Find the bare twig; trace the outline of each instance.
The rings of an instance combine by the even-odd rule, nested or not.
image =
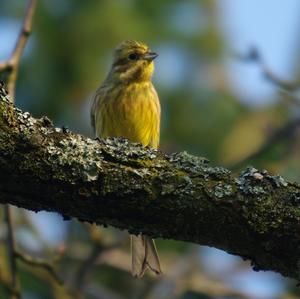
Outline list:
[[[256,47],[252,47],[246,54],[234,53],[235,57],[242,61],[249,62],[254,62],[258,64],[261,68],[263,75],[271,82],[281,89],[281,95],[285,97],[284,99],[290,104],[296,105],[299,109],[300,104],[297,98],[291,94],[292,92],[300,88],[300,81],[291,81],[285,80],[281,78],[276,74],[267,66],[260,53]],[[294,135],[296,131],[300,126],[300,118],[296,118],[288,122],[282,127],[276,130],[262,145],[262,146],[253,153],[248,156],[240,161],[237,162],[230,166],[231,169],[238,169],[250,162],[260,157],[270,150],[273,146],[280,142],[284,140],[291,140]]]
[[[10,294],[11,298],[21,299],[21,295],[19,291],[20,290],[17,290],[13,288],[12,288],[10,283],[2,280],[0,278],[0,284],[3,288],[7,294]]]
[[[105,253],[112,250],[116,249],[121,246],[124,240],[124,235],[122,234],[116,242],[107,245],[103,244],[95,230],[97,231],[100,227],[89,226],[89,233],[93,243],[93,247],[90,252],[86,259],[82,262],[75,276],[74,281],[74,287],[80,294],[84,290],[85,284],[86,279],[88,274],[91,272],[91,268],[95,265],[98,259]]]
[[[11,101],[14,102],[15,96],[15,89],[19,66],[20,59],[22,54],[29,35],[30,35],[32,26],[32,21],[35,10],[37,4],[37,0],[31,0],[28,5],[23,24],[20,34],[10,58],[4,62],[0,63],[0,73],[6,71],[8,72],[7,81],[7,86]],[[17,277],[17,265],[15,257],[15,252],[16,252],[14,236],[13,226],[11,216],[11,209],[9,205],[5,205],[4,212],[8,230],[7,234],[8,246],[8,250],[11,272],[11,289],[15,290],[11,293],[13,298],[19,298],[16,294],[20,294],[20,290],[19,283]]]
[[[28,5],[23,24],[22,28],[15,46],[10,58],[7,60],[0,63],[0,72],[8,71],[7,81],[7,85],[8,91],[12,100],[14,100],[15,96],[15,89],[18,72],[19,67],[19,63],[27,41],[32,29],[32,22],[37,3],[38,0],[31,0]]]
[[[264,61],[261,54],[257,48],[253,47],[249,49],[248,53],[245,54],[235,53],[234,54],[235,57],[242,61],[249,62],[255,62],[261,67],[264,77],[277,86],[285,90],[292,91],[294,91],[300,88],[300,82],[299,80],[293,81],[289,81],[281,78],[270,69]]]
[[[19,298],[16,294],[20,294],[20,287],[17,275],[17,265],[15,257],[15,246],[16,248],[14,234],[13,225],[12,221],[11,208],[8,204],[4,206],[4,211],[5,221],[7,225],[7,245],[9,258],[9,262],[11,275],[11,290],[13,290],[11,293],[11,298]]]
[[[60,277],[56,272],[52,264],[42,259],[33,258],[30,256],[25,254],[18,251],[15,251],[15,256],[21,261],[31,266],[36,267],[42,268],[46,270],[55,280],[58,284],[63,285],[63,281]]]
[[[242,160],[237,162],[232,165],[230,165],[230,169],[236,170],[256,159],[260,157],[267,152],[278,143],[281,141],[290,139],[291,140],[294,135],[296,131],[300,126],[300,118],[296,118],[288,122],[282,127],[275,131],[263,144],[258,150],[246,157]]]
[[[282,102],[288,106],[289,107],[296,107],[294,108],[299,109],[300,107],[300,100],[296,95],[296,94],[290,91],[286,90],[281,90],[279,94],[281,96]]]
[[[100,255],[102,254],[103,250],[102,246],[95,244],[91,250],[90,254],[87,256],[86,260],[82,262],[77,272],[76,276],[74,280],[74,285],[80,294],[83,290],[85,281],[88,273],[89,273]]]

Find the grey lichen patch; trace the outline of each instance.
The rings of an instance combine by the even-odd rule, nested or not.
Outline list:
[[[277,188],[282,187],[287,187],[288,185],[288,183],[279,175],[270,175],[267,170],[263,170],[260,172],[256,169],[252,167],[248,167],[242,174],[243,174],[243,176],[251,177],[254,179],[259,180],[261,181],[266,180],[272,183],[273,186]]]
[[[36,131],[35,125],[37,121],[37,120],[32,117],[29,112],[24,112],[26,113],[17,113],[18,126],[19,130],[19,134],[20,142],[23,143],[27,143],[31,145],[29,146],[38,146],[40,143],[42,137]]]
[[[83,180],[88,182],[95,181],[98,179],[98,175],[99,171],[101,168],[101,163],[97,162],[93,162],[85,165],[84,167],[84,171],[82,171],[83,179]]]
[[[186,175],[181,177],[178,190],[180,190],[181,189],[184,196],[187,195],[193,195],[195,192],[195,187],[192,180],[189,176]]]
[[[292,194],[291,194],[288,199],[291,204],[295,206],[299,206],[300,204],[300,192],[296,192]]]
[[[53,126],[54,126],[52,121],[46,116],[44,116],[38,121],[40,121],[42,126],[44,127],[53,128]]]
[[[195,185],[190,177],[186,175],[187,176],[180,176],[178,183],[178,187],[176,188],[175,195],[180,195],[180,198],[186,198],[187,196],[192,197],[195,193]]]
[[[243,193],[249,195],[259,195],[266,194],[268,190],[265,190],[263,182],[263,178],[260,177],[262,176],[258,176],[259,171],[256,169],[252,167],[247,167],[246,170],[241,173],[239,177],[235,178],[235,181],[237,185],[239,190]]]
[[[50,142],[46,147],[46,151],[48,154],[48,161],[53,162],[62,167],[68,167],[71,174],[78,178],[79,173],[81,178],[84,181],[89,182],[97,180],[99,173],[102,169],[102,161],[101,150],[98,145],[97,142],[87,138],[79,137],[71,134],[66,137],[62,139],[56,145],[54,142]]]
[[[184,151],[184,152],[172,154],[166,157],[172,164],[172,168],[176,167],[178,169],[188,173],[190,178],[203,177],[207,182],[211,179],[227,179],[231,172],[223,167],[212,167],[208,166],[209,160],[203,157],[199,157],[191,155]]]
[[[229,176],[231,173],[230,171],[222,167],[203,167],[202,170],[204,174],[204,178],[207,180],[212,179],[210,178],[219,179],[223,179]]]
[[[233,188],[232,186],[228,184],[224,184],[220,182],[214,187],[214,191],[213,192],[215,197],[220,199],[222,198],[229,197],[233,195]]]
[[[191,172],[196,173],[202,172],[203,167],[210,161],[206,159],[206,158],[194,156],[189,154],[185,151],[183,151],[183,152],[171,154],[168,158],[171,163],[176,163],[177,166],[178,164],[178,168],[187,171]]]
[[[150,147],[145,147],[138,143],[130,143],[127,139],[121,138],[108,138],[106,139],[98,139],[102,149],[102,153],[105,158],[112,162],[115,162],[127,165],[130,165],[138,167],[151,167],[153,163],[152,160],[156,159],[159,153],[156,149],[148,148]]]
[[[158,176],[159,180],[162,182],[167,182],[161,184],[160,193],[160,194],[164,196],[166,195],[170,195],[174,196],[179,199],[193,196],[195,192],[195,186],[192,179],[189,176],[185,175],[174,175],[174,173],[168,172],[164,172],[164,173]]]
[[[30,113],[28,112],[23,112],[19,109],[14,106],[10,101],[8,96],[4,97],[6,98],[2,98],[1,105],[1,107],[2,117],[0,117],[6,124],[14,130],[16,130],[20,133],[21,133],[19,137],[23,139],[24,140],[29,140],[30,138],[30,133],[32,133],[35,129],[36,119],[32,117]]]
[[[287,187],[288,185],[288,183],[279,175],[267,175],[267,178],[272,182],[274,186],[278,188],[281,187]]]
[[[127,167],[121,166],[117,168],[110,168],[109,171],[105,177],[103,177],[102,181],[101,192],[100,190],[102,196],[108,196],[112,194],[120,196],[127,196],[133,194],[132,200],[134,201],[136,197],[137,191],[138,189],[142,192],[147,192],[149,191],[145,185],[143,179],[138,175]],[[145,200],[147,197],[145,195]]]

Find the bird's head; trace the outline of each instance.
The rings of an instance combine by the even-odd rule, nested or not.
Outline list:
[[[155,53],[150,51],[149,47],[145,44],[137,41],[128,40],[123,42],[115,49],[113,62],[112,67],[110,74],[113,78],[112,79],[120,81],[125,83],[150,81],[154,70],[154,65],[153,60],[159,55]]]

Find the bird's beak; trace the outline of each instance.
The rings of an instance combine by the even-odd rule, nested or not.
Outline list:
[[[153,52],[146,52],[148,53],[144,54],[143,58],[148,61],[151,61],[155,59],[158,55],[157,53]]]

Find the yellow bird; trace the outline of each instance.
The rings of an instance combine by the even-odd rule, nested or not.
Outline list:
[[[107,77],[97,90],[95,94],[91,112],[91,120],[96,136],[101,138],[114,137],[123,137],[128,139],[133,142],[138,142],[146,146],[157,148],[159,144],[160,134],[160,116],[161,112],[159,99],[151,80],[154,69],[154,65],[153,61],[158,55],[150,50],[146,44],[136,41],[129,40],[121,43],[115,50],[111,69]],[[159,260],[154,241],[149,237],[142,235],[135,236],[131,235],[132,264],[132,275],[136,277],[142,277],[148,268],[157,274],[161,274],[161,269]]]

